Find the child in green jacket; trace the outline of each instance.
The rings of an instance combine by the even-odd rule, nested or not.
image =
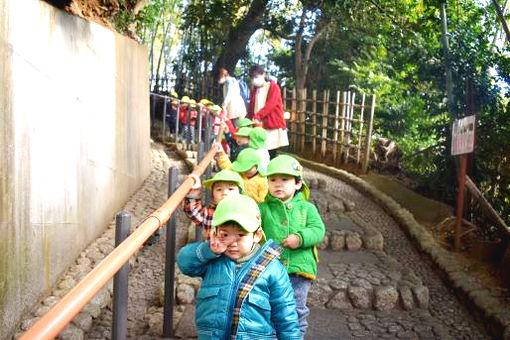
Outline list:
[[[308,201],[309,189],[302,179],[302,167],[296,159],[287,155],[280,155],[269,162],[267,172],[269,192],[264,202],[259,205],[262,217],[262,227],[267,237],[272,239],[283,246],[284,250],[280,258],[287,270],[295,295],[300,328],[303,338],[306,333],[309,310],[306,305],[307,297],[312,282],[317,276],[317,256],[316,245],[322,242],[325,232],[325,227],[316,207]]]

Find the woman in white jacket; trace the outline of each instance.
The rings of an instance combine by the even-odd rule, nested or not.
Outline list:
[[[244,118],[247,114],[245,103],[241,95],[239,83],[234,77],[230,76],[228,71],[224,68],[220,68],[218,72],[218,84],[223,85],[223,103],[222,105],[227,114],[227,118],[232,120],[232,121],[237,128],[237,123],[239,118]]]

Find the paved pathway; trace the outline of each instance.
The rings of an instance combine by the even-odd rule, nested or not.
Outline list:
[[[305,171],[305,177],[321,185],[313,191],[312,195],[324,216],[329,229],[345,229],[352,233],[353,228],[348,225],[353,222],[361,229],[362,237],[365,230],[371,232],[374,227],[384,238],[383,250],[362,248],[355,251],[342,250],[334,252],[330,250],[321,250],[320,274],[322,278],[314,288],[336,286],[338,292],[345,291],[351,305],[326,303],[311,309],[309,339],[335,338],[340,339],[361,338],[365,339],[388,338],[429,339],[486,339],[490,338],[482,323],[474,318],[445,283],[431,261],[420,253],[392,219],[374,203],[343,182],[315,172]],[[393,309],[383,305],[374,296],[383,287],[395,287],[399,294]],[[372,303],[367,307],[354,302],[349,291],[351,287],[365,288],[365,293],[372,297]],[[341,201],[353,203],[349,211],[342,211],[342,207],[330,208]],[[417,299],[419,291],[428,292],[429,299]],[[363,282],[375,273],[380,280]],[[339,285],[334,280],[339,278],[348,284]],[[335,274],[333,268],[340,266],[343,270]],[[386,299],[391,304],[394,300],[394,296]],[[405,294],[410,292],[404,287],[410,287],[413,295]]]
[[[418,251],[394,221],[374,203],[343,182],[305,169],[305,178],[311,183],[312,195],[328,227],[328,238],[320,249],[319,279],[313,286],[309,298],[310,310],[308,339],[478,339],[490,339],[482,323],[476,320],[444,282],[432,262]],[[130,271],[128,329],[130,339],[155,339],[161,334],[162,312],[158,291],[164,276],[164,231],[161,240],[153,246],[143,248],[133,262]],[[152,155],[153,170],[138,192],[126,204],[124,209],[132,214],[132,225],[137,225],[166,199],[168,166],[177,166],[181,173],[181,181],[187,170],[177,155],[154,143]],[[60,282],[53,293],[24,320],[25,329],[31,324],[36,316],[45,310],[86,273],[85,262],[88,270],[111,250],[113,229],[111,224],[104,234],[85,251],[64,279],[70,282],[66,287]],[[111,312],[109,303],[107,298],[97,303],[104,308],[96,313],[89,308],[61,335],[61,339],[109,339],[111,332]],[[177,299],[182,304],[176,307],[174,324],[181,339],[196,336],[193,324],[193,299],[200,282],[178,274],[176,287]],[[178,243],[184,244],[189,224],[182,213],[178,213]]]

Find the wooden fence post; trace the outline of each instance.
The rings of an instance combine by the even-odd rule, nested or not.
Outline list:
[[[338,140],[338,128],[339,124],[338,120],[339,120],[340,99],[340,91],[337,91],[337,93],[335,105],[335,119],[334,123],[333,144],[333,161],[335,165],[337,160]]]
[[[292,131],[291,140],[291,145],[293,150],[297,152],[297,122],[298,118],[296,110],[296,90],[295,87],[292,91],[291,104],[291,114],[293,118],[292,120],[291,127],[291,133]]]
[[[347,92],[343,91],[342,96],[342,111],[341,124],[340,145],[340,155],[339,153],[340,159],[341,159],[344,152],[345,144],[345,127],[346,125],[345,118],[347,106]]]
[[[365,173],[367,172],[370,158],[371,136],[372,136],[373,124],[375,108],[376,95],[374,94],[373,93],[370,114],[365,141],[365,159],[364,159],[362,171]]]
[[[311,126],[312,146],[312,152],[314,156],[316,154],[317,146],[317,95],[317,91],[313,89],[312,96],[312,111],[311,115],[312,115],[311,122]]]
[[[346,122],[346,133],[345,137],[346,137],[345,149],[344,160],[344,164],[347,164],[349,159],[350,150],[351,136],[351,127],[352,125],[351,120],[352,104],[354,101],[355,93],[350,93],[352,92],[348,91],[347,96]]]
[[[321,155],[324,160],[326,154],[327,138],[328,116],[329,106],[329,90],[324,90],[323,95],[322,126],[321,147]]]
[[[364,119],[365,97],[365,93],[363,93],[362,96],[361,108],[360,113],[360,123],[358,137],[357,156],[357,168],[359,169],[362,144],[362,134]]]
[[[298,100],[299,114],[301,123],[300,130],[300,150],[302,154],[305,150],[306,130],[306,102],[307,90],[305,89],[301,89],[297,91],[299,91]]]

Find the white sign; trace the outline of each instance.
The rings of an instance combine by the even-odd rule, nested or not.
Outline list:
[[[454,121],[452,129],[452,136],[451,155],[457,155],[469,153],[474,152],[475,121],[475,116],[471,115]]]

